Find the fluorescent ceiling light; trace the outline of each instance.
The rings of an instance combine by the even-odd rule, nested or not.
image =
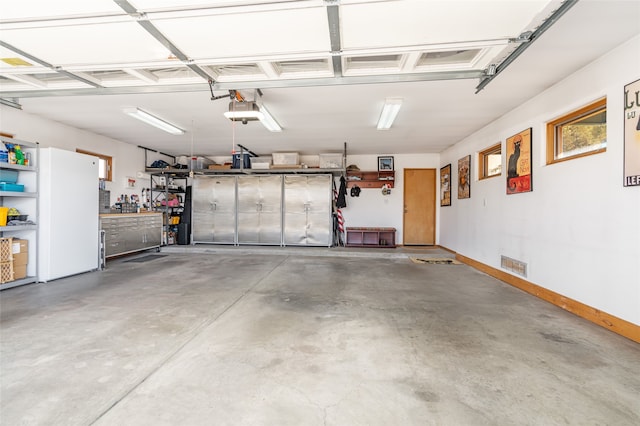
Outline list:
[[[387,98],[378,121],[377,128],[379,130],[388,130],[392,125],[399,111],[402,104],[402,98]]]
[[[243,119],[250,120],[261,120],[264,116],[263,112],[257,111],[228,111],[224,113],[225,117],[234,121],[242,121]]]
[[[259,119],[266,129],[272,132],[281,132],[282,130],[281,126],[280,126],[269,112],[264,105],[260,105],[260,111],[263,116]]]
[[[144,122],[167,132],[171,134],[178,135],[182,135],[186,131],[153,115],[138,108],[132,107],[134,108],[127,108],[123,109],[123,112],[135,118]]]
[[[4,105],[17,109],[22,110],[22,105],[19,103],[17,98],[0,98],[0,105]]]

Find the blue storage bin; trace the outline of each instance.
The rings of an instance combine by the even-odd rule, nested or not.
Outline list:
[[[14,184],[16,183],[18,178],[19,172],[16,170],[0,169],[0,182]]]
[[[251,167],[250,155],[249,153],[246,153],[242,154],[233,154],[233,158],[232,167],[234,169],[238,169],[242,168],[240,166],[241,156],[243,156],[243,168],[246,169],[250,169]]]
[[[0,191],[9,191],[20,192],[24,192],[24,185],[20,184],[8,183],[4,182],[0,182]]]

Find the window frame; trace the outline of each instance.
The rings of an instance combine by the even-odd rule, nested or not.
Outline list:
[[[498,174],[488,175],[488,157],[495,154],[500,153],[501,159],[501,167],[502,165],[502,142],[499,142],[491,146],[478,153],[478,179],[482,180],[496,177],[501,176],[502,172],[501,170]]]
[[[546,143],[546,163],[548,165],[606,152],[606,147],[596,149],[571,155],[561,158],[557,158],[557,147],[558,143],[557,136],[557,130],[559,126],[565,125],[576,121],[581,118],[597,113],[604,112],[606,118],[607,106],[607,98],[605,97],[591,103],[585,106],[570,112],[554,120],[547,122],[546,127],[547,132]]]
[[[112,182],[112,168],[113,170],[112,164],[113,160],[111,156],[106,155],[80,149],[76,149],[76,152],[93,156],[97,157],[105,161],[107,169],[105,179],[99,179],[102,180]]]

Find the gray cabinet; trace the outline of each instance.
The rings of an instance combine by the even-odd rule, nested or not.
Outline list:
[[[331,246],[332,228],[332,175],[285,175],[284,180],[284,200],[283,211],[284,233],[283,237],[285,245]]]
[[[105,257],[110,257],[118,255],[160,247],[162,238],[162,213],[144,213],[142,214],[126,214],[100,215],[100,227],[105,233]]]
[[[163,222],[160,215],[146,215],[138,217],[138,225],[139,239],[142,243],[142,248],[145,249],[152,247],[159,247],[162,242],[162,226]]]
[[[270,173],[249,175],[227,175],[197,176],[193,183],[193,243],[200,243],[272,245],[289,245],[332,246],[332,175],[326,174],[308,175],[271,174]]]
[[[237,232],[239,244],[254,244],[281,245],[282,197],[282,175],[251,175],[249,176],[238,176],[237,181]]]
[[[236,176],[198,176],[193,183],[192,235],[194,243],[209,243],[236,244]]]

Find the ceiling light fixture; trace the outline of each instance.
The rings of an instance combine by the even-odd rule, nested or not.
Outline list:
[[[124,108],[123,112],[137,119],[174,135],[182,135],[186,131],[180,128],[147,112],[135,107],[130,108]]]
[[[387,98],[378,121],[377,128],[379,130],[388,130],[392,125],[400,109],[403,100],[400,98]]]
[[[259,119],[265,128],[272,132],[281,132],[282,128],[277,122],[274,118],[269,112],[264,105],[260,105],[260,111],[263,116]]]
[[[17,109],[22,110],[22,105],[18,102],[18,98],[0,98],[0,105],[3,105],[11,107]]]

